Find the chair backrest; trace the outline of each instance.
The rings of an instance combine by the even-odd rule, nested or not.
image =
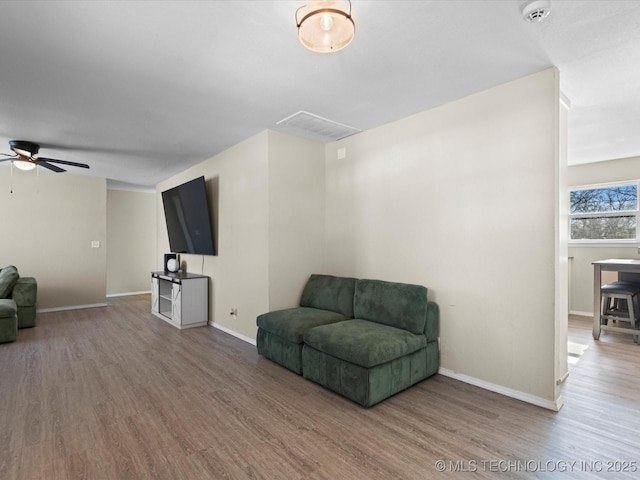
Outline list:
[[[339,277],[328,275],[316,274],[312,274],[306,284],[301,295],[300,306],[332,311],[343,314],[349,318],[353,318],[354,314],[353,306],[354,304],[354,294],[356,279],[347,277]]]

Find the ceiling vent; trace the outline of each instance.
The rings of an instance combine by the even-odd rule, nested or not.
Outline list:
[[[529,22],[540,22],[550,14],[551,9],[550,0],[536,0],[529,2],[524,6],[522,11],[523,19]]]
[[[277,121],[278,129],[296,135],[324,143],[339,140],[359,132],[361,130],[342,124],[338,123],[316,115],[304,111],[300,111],[278,122]]]

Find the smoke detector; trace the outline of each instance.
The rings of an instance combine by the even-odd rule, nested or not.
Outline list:
[[[523,19],[528,22],[541,21],[549,15],[551,10],[550,0],[535,0],[529,2],[524,6],[522,11]]]

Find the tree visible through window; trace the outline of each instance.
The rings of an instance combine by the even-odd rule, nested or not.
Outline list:
[[[570,191],[570,220],[571,240],[633,240],[637,239],[638,195],[638,184],[624,184]]]

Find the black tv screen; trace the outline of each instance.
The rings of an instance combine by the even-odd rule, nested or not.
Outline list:
[[[215,255],[212,226],[204,177],[200,177],[191,181],[162,192],[162,196],[171,252],[182,253],[210,255]]]

